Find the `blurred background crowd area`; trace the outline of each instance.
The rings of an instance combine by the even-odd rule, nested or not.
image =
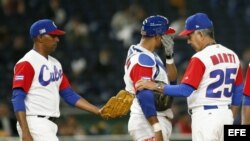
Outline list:
[[[25,53],[31,49],[33,44],[29,34],[29,28],[32,23],[39,19],[47,18],[53,19],[60,28],[66,31],[66,35],[60,38],[60,42],[56,52],[52,55],[62,62],[64,71],[68,77],[73,88],[82,96],[92,103],[101,107],[108,99],[116,94],[119,90],[124,88],[123,76],[124,72],[123,67],[126,56],[127,50],[131,44],[137,44],[140,39],[140,27],[143,19],[148,16],[158,14],[168,17],[172,27],[176,29],[177,35],[184,27],[185,21],[188,16],[197,12],[203,12],[207,13],[213,22],[215,30],[215,36],[218,43],[222,44],[235,51],[239,56],[242,61],[244,75],[250,59],[250,0],[104,0],[1,0],[0,7],[0,84],[0,136],[16,136],[15,126],[11,126],[15,120],[10,100],[11,98],[11,92],[13,69],[15,64]],[[127,134],[127,117],[111,121],[106,121],[84,112],[75,110],[63,102],[61,104],[62,116],[58,122],[59,126],[59,135],[73,135],[118,134]],[[173,122],[174,132],[190,134],[190,118],[187,112],[186,98],[175,98],[173,108],[175,115]],[[191,55],[195,53],[191,47],[186,44],[186,39],[175,36],[175,61],[178,68],[179,81],[180,81]],[[158,52],[164,58],[164,51],[160,49]]]

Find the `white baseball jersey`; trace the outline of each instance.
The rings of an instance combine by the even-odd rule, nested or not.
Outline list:
[[[246,78],[245,79],[245,83],[243,93],[248,96],[250,96],[250,63],[247,70]]]
[[[52,117],[60,117],[59,105],[60,99],[59,91],[70,86],[66,77],[63,73],[62,67],[59,61],[49,55],[47,59],[34,50],[31,50],[22,58],[16,64],[14,69],[13,88],[22,88],[27,94],[25,101],[26,111],[26,116],[39,115],[44,115]]]
[[[242,71],[239,59],[237,55],[231,50],[219,44],[214,44],[207,47],[193,55],[186,71],[183,77],[182,82],[191,86],[196,89],[187,99],[188,104],[188,108],[190,109],[192,121],[192,140],[196,141],[205,140],[214,140],[223,141],[224,137],[223,129],[224,125],[233,124],[233,115],[228,105],[231,105],[233,92],[233,87],[242,84]]]
[[[155,53],[153,53],[149,51],[142,47],[138,44],[138,45],[134,46],[136,45],[131,46],[128,52],[127,58],[126,60],[125,71],[124,80],[126,85],[125,89],[131,93],[135,94],[136,93],[135,88],[134,86],[136,82],[142,78],[144,79],[148,79],[160,81],[164,82],[167,84],[169,83],[166,71],[165,72],[165,67],[162,62],[159,56]],[[139,56],[141,55],[144,54],[148,56],[154,61],[152,66],[143,66],[139,61]],[[142,114],[143,114],[142,110],[136,98],[135,98],[131,107],[131,113]],[[169,112],[157,112],[158,115],[167,116],[167,115],[171,118],[173,117],[172,112],[169,111],[171,110],[166,110]],[[139,73],[141,67],[147,67],[149,71],[148,73],[146,72],[140,72]],[[135,74],[134,73],[135,71],[139,72]]]
[[[208,46],[201,51],[196,53],[192,57],[189,65],[181,82],[191,86],[198,89],[192,93],[188,98],[188,105],[189,109],[190,109],[204,105],[230,105],[232,100],[231,98],[234,85],[238,85],[242,83],[242,71],[239,58],[233,51],[219,44],[217,44]]]
[[[142,47],[138,44],[139,45],[132,45],[128,51],[125,67],[124,66],[125,70],[124,80],[126,85],[125,89],[131,93],[136,94],[135,85],[136,82],[141,79],[146,79],[162,81],[168,84],[168,80],[166,70],[165,72],[165,67],[160,58],[156,53],[153,53],[149,51]],[[129,132],[133,139],[137,141],[138,140],[148,140],[154,138],[154,133],[151,126],[144,115],[137,98],[135,97],[132,104],[131,109],[130,117],[128,127]],[[158,119],[162,129],[164,141],[168,141],[172,130],[172,126],[170,121],[166,120],[165,116],[170,117],[168,118],[173,118],[173,114],[171,109],[168,109],[162,112],[157,112]],[[142,58],[144,57],[149,59],[143,60],[147,62],[147,64],[142,64],[140,61],[141,56]]]

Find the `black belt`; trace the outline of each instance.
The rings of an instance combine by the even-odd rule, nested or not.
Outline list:
[[[37,117],[41,118],[45,118],[49,120],[53,122],[55,122],[57,118],[55,117],[49,117],[47,118],[47,116],[41,115],[37,115]]]
[[[216,105],[203,105],[203,109],[205,110],[214,109],[218,109],[220,108]],[[188,109],[189,114],[192,114],[193,113],[191,108],[189,111]],[[228,106],[228,110],[229,109],[232,107],[230,105],[226,105]]]

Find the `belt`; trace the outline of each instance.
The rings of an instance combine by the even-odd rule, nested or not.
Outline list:
[[[38,118],[45,118],[53,122],[55,122],[57,118],[56,117],[52,117],[41,115],[37,115]]]
[[[229,109],[232,107],[229,105],[204,105],[196,108],[190,109],[189,108],[188,112],[190,115],[199,110],[203,110],[218,109]]]

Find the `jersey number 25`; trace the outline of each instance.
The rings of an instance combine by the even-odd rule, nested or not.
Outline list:
[[[219,98],[223,95],[222,94],[226,97],[230,97],[232,94],[233,86],[235,81],[236,80],[231,78],[231,75],[235,75],[237,71],[237,69],[235,68],[229,68],[225,70],[226,71],[220,69],[210,72],[210,78],[219,78],[216,82],[212,83],[207,87],[206,96],[206,97],[215,98]],[[215,89],[219,89],[218,91],[214,92]]]

